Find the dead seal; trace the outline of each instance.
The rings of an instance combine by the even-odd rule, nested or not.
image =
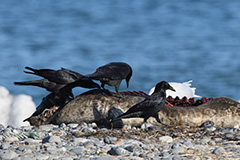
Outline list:
[[[73,123],[77,123],[86,122],[90,123],[95,122],[99,125],[106,125],[108,116],[109,116],[109,111],[113,108],[119,109],[124,112],[134,105],[144,100],[147,96],[143,94],[142,95],[136,94],[124,94],[124,95],[120,102],[116,96],[111,96],[117,93],[105,94],[107,93],[100,90],[92,90],[82,94],[78,96],[67,104],[62,108],[58,110],[52,115],[50,117],[46,118],[40,122],[38,121],[39,117],[31,117],[29,121],[32,125],[50,124]],[[240,124],[240,103],[232,99],[225,97],[218,97],[204,104],[202,104],[197,107],[181,107],[167,106],[166,104],[158,114],[162,122],[168,125],[173,126],[184,125],[194,127],[199,127],[203,122],[208,121],[213,121],[216,127],[235,127]],[[133,126],[139,126],[144,123],[143,118],[131,118],[127,119],[123,119],[123,125],[125,124]],[[156,125],[162,125],[153,118],[149,118],[147,122]]]

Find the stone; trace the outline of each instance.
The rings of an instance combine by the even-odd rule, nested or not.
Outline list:
[[[75,123],[69,123],[71,124],[67,124],[67,127],[74,129],[78,127],[79,124]]]
[[[6,142],[13,142],[18,141],[20,140],[16,137],[7,137],[3,140]]]
[[[0,147],[0,149],[4,149],[2,150],[6,149],[9,149],[10,145],[10,142],[3,142]]]
[[[149,123],[144,123],[141,125],[141,129],[144,131],[153,130],[154,126],[153,128],[153,124]]]
[[[42,143],[56,143],[61,142],[61,138],[58,136],[49,136],[45,138],[42,140]]]
[[[226,133],[225,136],[226,139],[229,140],[234,140],[235,138],[234,134],[232,133]]]
[[[204,138],[200,139],[200,143],[203,144],[208,144],[211,140],[211,139],[207,137],[202,137]]]
[[[180,154],[185,152],[185,149],[178,143],[172,145],[172,149],[170,150],[172,154]]]
[[[82,145],[86,148],[90,148],[95,146],[95,144],[91,141],[87,141]]]
[[[49,158],[49,156],[45,154],[38,154],[34,155],[34,158],[41,160],[44,160]]]
[[[215,125],[214,122],[210,121],[207,121],[203,123],[199,126],[202,128],[209,128],[214,126]]]
[[[113,147],[107,152],[111,155],[126,155],[130,153],[125,149],[121,147],[117,146],[119,147]]]
[[[117,138],[116,137],[112,137],[107,136],[106,138],[105,136],[103,141],[105,142],[103,143],[112,144],[117,141]]]
[[[42,130],[46,131],[50,131],[54,129],[55,128],[59,128],[58,125],[48,124],[46,125],[41,125],[37,128],[41,131],[44,131]]]
[[[160,137],[157,139],[163,143],[172,143],[173,141],[172,137],[168,136],[164,136]]]
[[[219,147],[215,148],[212,152],[213,154],[218,155],[226,154],[226,152],[222,147]]]
[[[77,147],[76,147],[70,150],[72,152],[78,155],[82,154],[84,151],[85,150],[83,146],[79,146]]]
[[[105,155],[98,157],[92,159],[99,160],[119,160],[115,157],[110,155]]]
[[[0,159],[12,159],[17,157],[18,156],[16,152],[9,150],[0,150]]]
[[[191,139],[185,139],[182,144],[186,146],[193,146],[192,141],[191,143]]]

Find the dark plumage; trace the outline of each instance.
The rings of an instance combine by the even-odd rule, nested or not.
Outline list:
[[[119,93],[118,91],[122,80],[125,79],[127,84],[127,88],[129,85],[129,81],[132,75],[132,70],[131,66],[125,63],[121,62],[113,62],[109,63],[96,69],[96,70],[93,74],[85,75],[88,77],[94,80],[98,80],[101,82],[101,86],[104,90],[104,85],[106,84],[110,86],[114,86],[117,93]]]
[[[29,81],[21,82],[14,82],[15,85],[31,85],[40,87],[44,88],[49,91],[57,94],[63,87],[64,89],[64,91],[69,90],[77,86],[85,88],[100,88],[100,86],[96,83],[95,83],[90,79],[76,72],[63,68],[60,69],[62,70],[42,69],[34,69],[29,67],[24,67],[34,72],[24,71],[26,73],[37,75],[43,77],[44,77],[44,79],[38,80]]]
[[[37,108],[37,111],[33,113],[33,115],[23,121],[28,121],[30,117],[39,115],[46,108],[50,108],[54,106],[58,106],[62,107],[63,106],[74,98],[72,91],[72,87],[73,88],[77,86],[87,88],[99,88],[100,90],[100,86],[89,78],[82,75],[76,72],[63,68],[61,70],[41,69],[35,69],[28,67],[24,67],[27,69],[32,71],[34,72],[23,71],[26,73],[37,75],[45,78],[44,79],[30,81],[20,82],[14,82],[15,85],[29,85],[41,87],[51,92],[48,96],[44,97],[41,103]]]
[[[74,82],[74,81],[83,77],[84,76],[76,72],[63,68],[61,68],[61,70],[43,69],[34,69],[29,67],[25,67],[25,69],[31,70],[33,72],[25,71],[23,72],[36,75],[43,77],[48,80],[52,82],[54,82],[60,84],[68,84]]]
[[[158,115],[158,113],[162,108],[165,104],[166,94],[166,90],[169,89],[175,91],[167,82],[163,81],[156,85],[155,89],[152,95],[148,97],[143,101],[137,104],[132,107],[126,112],[118,117],[119,118],[112,120],[114,121],[124,118],[130,118],[139,117],[144,118],[144,122],[146,122],[149,117],[155,117],[158,122],[161,123],[162,123],[159,118]]]
[[[45,79],[37,80],[28,81],[20,82],[14,82],[15,85],[24,85],[29,86],[29,85],[33,86],[37,86],[43,88],[45,88],[47,91],[57,93],[59,92],[61,88],[62,88],[67,84],[59,84],[54,82],[48,81],[50,80],[43,78]]]

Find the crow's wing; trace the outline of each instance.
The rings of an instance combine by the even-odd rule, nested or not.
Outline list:
[[[68,70],[67,72],[66,69],[57,70],[47,69],[34,69],[29,67],[25,67],[25,68],[30,70],[34,72],[29,72],[25,71],[25,73],[28,73],[37,75],[45,78],[49,80],[50,81],[61,84],[67,84],[73,82],[79,78],[74,74]]]
[[[108,78],[113,80],[120,79],[125,79],[128,74],[129,74],[130,70],[129,65],[125,63],[120,62],[116,62],[114,63],[110,63],[105,65],[98,68],[97,69],[93,74],[87,75],[88,76],[97,80],[102,80],[104,78]]]
[[[119,118],[135,117],[133,116],[137,117],[141,117],[141,115],[145,115],[145,114],[150,112],[154,112],[156,107],[163,101],[163,97],[158,97],[157,99],[153,99],[150,97],[148,97],[148,98],[141,102],[137,104],[132,107],[126,112],[118,117]]]

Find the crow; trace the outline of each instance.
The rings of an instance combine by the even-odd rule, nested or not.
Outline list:
[[[65,91],[70,90],[75,87],[78,86],[85,88],[99,88],[100,90],[100,86],[96,83],[91,80],[91,79],[84,76],[76,72],[63,68],[60,69],[62,70],[42,69],[35,69],[28,67],[24,67],[27,69],[32,71],[34,72],[25,71],[23,72],[30,74],[38,75],[39,76],[44,77],[44,79],[38,80],[29,81],[21,82],[14,82],[15,85],[29,85],[41,87],[46,89],[46,90],[54,93],[57,94],[59,93],[61,89]],[[70,93],[72,97],[73,96],[71,90]]]
[[[120,95],[120,94],[118,91],[122,80],[124,79],[126,80],[127,88],[129,85],[129,81],[132,75],[132,70],[131,66],[123,62],[113,62],[109,63],[96,69],[96,70],[94,73],[86,75],[86,77],[88,77],[94,80],[98,80],[101,82],[101,86],[105,91],[104,85],[106,84],[110,86],[114,86],[115,87],[115,91]]]
[[[33,86],[37,86],[43,88],[45,88],[47,91],[55,93],[58,93],[62,87],[63,89],[63,87],[67,85],[65,84],[61,84],[50,81],[49,80],[44,78],[45,79],[35,80],[30,81],[18,82],[14,82],[15,85],[24,85],[29,86],[29,85]]]
[[[38,80],[27,81],[21,82],[14,82],[15,85],[28,85],[37,86],[43,88],[47,89],[46,90],[51,92],[48,96],[44,97],[41,103],[37,108],[37,111],[32,114],[32,116],[24,120],[24,121],[28,121],[31,117],[36,116],[42,113],[42,111],[46,108],[50,108],[53,106],[58,106],[63,107],[63,106],[74,98],[74,96],[71,89],[77,86],[87,88],[99,88],[100,90],[100,86],[89,78],[86,77],[76,72],[63,68],[60,69],[62,70],[42,69],[34,69],[29,67],[24,67],[34,72],[24,71],[26,73],[37,75],[45,78]]]
[[[24,71],[25,73],[37,75],[42,77],[52,82],[54,82],[60,84],[66,84],[74,82],[74,81],[83,77],[84,76],[76,72],[63,68],[61,68],[61,70],[43,69],[34,69],[29,67],[25,67],[25,69],[31,70],[33,72],[25,71]]]
[[[125,113],[120,115],[115,119],[112,120],[112,122],[124,118],[133,118],[137,117],[144,118],[144,122],[146,122],[150,117],[154,117],[157,121],[158,122],[163,124],[160,120],[158,116],[158,112],[162,109],[165,104],[166,94],[166,90],[168,89],[174,91],[175,91],[173,87],[169,85],[166,81],[162,81],[156,85],[155,89],[152,95],[148,97],[143,101],[137,104],[132,107],[126,112]]]

